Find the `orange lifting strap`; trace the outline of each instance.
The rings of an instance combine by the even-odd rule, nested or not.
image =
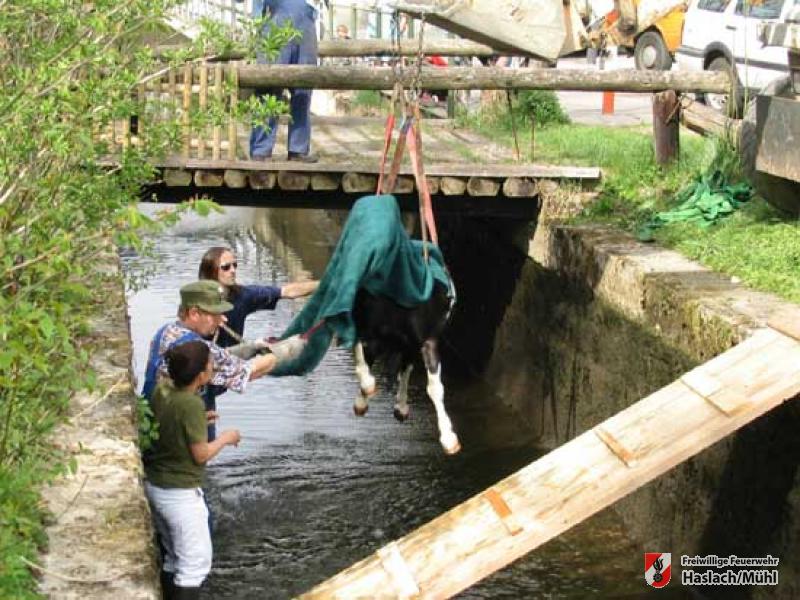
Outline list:
[[[412,107],[405,106],[405,116],[399,132],[392,161],[388,175],[384,176],[386,163],[395,125],[395,108],[404,95],[401,85],[397,84],[394,88],[390,113],[386,122],[384,137],[384,142],[377,188],[377,194],[384,194],[393,192],[406,145],[408,149],[419,197],[419,204],[420,222],[423,241],[427,241],[429,231],[431,241],[438,246],[438,236],[433,213],[430,193],[424,171],[422,156],[422,147],[421,130],[419,126],[421,119],[418,102],[414,102]],[[424,247],[425,256],[427,260],[427,248]]]

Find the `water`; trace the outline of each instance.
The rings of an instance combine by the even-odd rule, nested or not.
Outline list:
[[[482,409],[491,384],[478,378],[448,386],[447,397],[464,449],[457,457],[445,457],[438,443],[434,412],[424,393],[424,379],[412,378],[410,393],[411,419],[401,425],[392,418],[392,396],[386,390],[388,382],[378,375],[380,389],[365,418],[354,417],[351,406],[358,389],[349,352],[333,348],[318,369],[306,377],[264,378],[250,383],[244,394],[228,393],[219,398],[220,428],[239,428],[243,439],[238,448],[225,448],[209,468],[209,495],[216,519],[214,568],[204,590],[204,598],[286,598],[297,595],[428,521],[537,458],[542,453],[512,432],[501,441],[483,433],[503,426],[502,415]],[[212,245],[232,245],[238,254],[240,282],[285,283],[308,267],[319,277],[320,265],[304,266],[288,247],[314,246],[308,254],[330,252],[334,241],[315,234],[312,224],[325,221],[321,212],[307,211],[299,227],[280,227],[281,234],[264,230],[268,209],[228,209],[226,215],[205,220],[190,218],[156,239],[156,260],[125,256],[125,269],[153,269],[147,288],[129,295],[135,373],[141,382],[150,337],[161,324],[175,317],[179,286],[194,280],[202,253]],[[465,599],[635,597],[648,591],[643,580],[643,550],[628,540],[616,516],[607,510],[458,596]],[[251,337],[280,333],[300,307],[299,301],[282,300],[277,309],[249,316],[246,333]]]

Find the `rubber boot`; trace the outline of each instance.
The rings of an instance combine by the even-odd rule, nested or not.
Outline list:
[[[169,572],[162,570],[160,573],[160,579],[162,590],[162,596],[163,600],[173,600],[175,592],[174,573]]]
[[[171,600],[199,600],[200,596],[200,587],[186,587],[174,586],[174,595]]]

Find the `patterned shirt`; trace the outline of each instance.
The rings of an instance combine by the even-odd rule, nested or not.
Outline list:
[[[210,382],[214,385],[218,385],[237,392],[243,392],[250,377],[252,366],[249,362],[232,355],[228,351],[214,343],[207,340],[203,340],[209,347],[213,363],[214,374]],[[174,342],[190,331],[179,320],[166,326],[161,337],[158,353],[161,357],[171,347]],[[164,377],[169,378],[166,364],[163,360],[159,369],[159,378]]]

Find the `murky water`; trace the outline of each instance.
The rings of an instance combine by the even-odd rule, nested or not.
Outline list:
[[[384,379],[365,419],[354,417],[351,406],[358,389],[349,353],[334,348],[316,371],[305,378],[265,378],[251,383],[244,394],[227,393],[219,399],[222,428],[239,427],[243,440],[238,448],[225,448],[209,469],[209,494],[216,517],[214,568],[204,590],[207,598],[286,598],[299,594],[391,541],[405,534],[535,459],[541,453],[511,433],[501,443],[480,433],[503,419],[482,409],[480,399],[491,393],[490,383],[476,378],[447,387],[452,415],[461,434],[464,449],[457,457],[445,458],[438,443],[432,407],[424,395],[424,380],[411,378],[412,419],[401,425],[392,418],[392,401]],[[192,218],[156,239],[157,260],[125,257],[126,268],[153,268],[148,287],[128,296],[135,351],[135,371],[141,380],[149,340],[159,325],[175,316],[179,286],[194,280],[201,255],[211,244],[235,247],[239,261],[239,279],[244,282],[286,282],[302,269],[320,270],[300,263],[285,246],[324,245],[329,252],[333,241],[306,234],[307,239],[271,239],[268,244],[250,225],[259,219],[258,209],[228,209],[226,215],[207,220]],[[461,598],[533,598],[637,597],[645,592],[642,549],[629,542],[613,513],[606,511],[461,594]],[[280,301],[278,310],[258,313],[248,318],[247,333],[251,336],[280,333],[301,305],[292,301]]]

